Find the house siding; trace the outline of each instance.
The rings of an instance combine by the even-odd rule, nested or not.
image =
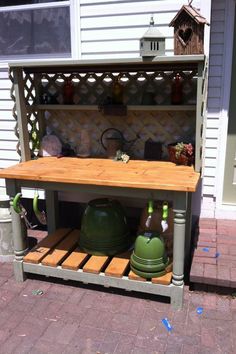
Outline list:
[[[130,58],[139,56],[139,40],[147,30],[151,15],[153,15],[158,28],[166,37],[166,55],[173,55],[173,28],[169,27],[169,23],[183,4],[183,0],[147,1],[107,0],[81,0],[79,10],[80,14],[79,27],[81,43],[79,51],[82,59]],[[205,127],[204,173],[203,177],[202,192],[203,197],[202,212],[203,216],[214,216],[214,208],[208,208],[213,205],[216,194],[216,179],[218,168],[218,157],[220,122],[220,115],[222,96],[222,89],[225,19],[225,0],[213,0],[212,4],[209,67],[208,108]],[[0,88],[1,92],[0,101],[0,168],[6,167],[19,161],[19,157],[15,151],[16,139],[14,132],[15,121],[12,116],[12,102],[10,98],[10,84],[6,66],[0,69]],[[194,1],[194,5],[201,10],[210,6],[210,1]],[[0,179],[0,194],[4,189],[4,181]]]
[[[207,114],[205,128],[205,149],[204,153],[205,157],[204,162],[204,170],[202,192],[202,198],[201,217],[216,217],[216,203],[221,204],[221,201],[217,201],[217,197],[219,200],[219,189],[223,188],[219,182],[219,175],[222,171],[222,166],[220,163],[220,152],[224,149],[223,142],[221,138],[222,132],[222,110],[226,108],[223,107],[224,83],[224,64],[226,51],[225,32],[227,27],[226,0],[213,0],[211,8],[211,26],[210,37],[208,91]]]
[[[139,56],[139,40],[147,30],[151,15],[154,15],[154,20],[160,30],[166,37],[166,54],[169,55],[173,54],[173,28],[168,25],[183,4],[183,0],[168,1],[170,0],[160,1],[118,1],[114,0],[106,1],[93,1],[81,0],[80,18],[81,24],[81,55],[83,59],[106,58],[130,58]],[[195,6],[200,8],[200,1],[195,1]]]
[[[19,161],[19,156],[16,151],[17,139],[15,135],[14,130],[16,123],[12,115],[13,102],[10,96],[11,83],[8,76],[8,70],[6,66],[2,66],[0,69],[0,168],[5,168],[11,166]],[[5,180],[0,178],[0,194],[5,194]]]

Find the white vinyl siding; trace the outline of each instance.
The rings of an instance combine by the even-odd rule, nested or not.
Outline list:
[[[232,37],[227,33],[232,32],[234,11],[234,2],[231,0],[212,0],[211,22],[210,45],[208,95],[206,130],[205,152],[203,184],[202,192],[203,198],[201,213],[201,217],[232,218],[236,213],[235,207],[224,211],[224,207],[222,203],[223,179],[224,173],[224,166],[227,137],[228,105],[230,90],[231,57],[232,53]]]
[[[13,102],[10,96],[11,83],[8,77],[8,71],[6,67],[4,68],[0,68],[0,168],[8,167],[18,162],[19,160],[19,156],[16,151],[17,139],[15,135],[14,130],[16,123],[12,115]],[[5,194],[5,183],[4,179],[0,179],[0,194]]]
[[[209,66],[208,93],[206,130],[205,137],[206,137],[205,144],[205,158],[204,165],[203,188],[203,195],[211,195],[213,199],[215,197],[217,165],[218,152],[219,136],[221,103],[222,101],[222,76],[223,70],[222,66],[223,62],[224,42],[225,14],[224,5],[224,1],[220,0],[212,0],[211,21],[210,44]]]
[[[72,52],[74,47],[78,46],[78,51],[73,51],[83,59],[92,59],[135,58],[139,57],[139,40],[147,30],[149,25],[151,15],[153,15],[155,23],[160,31],[166,36],[166,55],[172,55],[174,43],[173,38],[173,27],[169,27],[170,22],[181,7],[184,4],[182,0],[146,0],[142,1],[122,0],[80,0],[80,2],[73,0],[72,3],[78,14],[79,18],[74,27],[77,34],[74,38],[78,38],[81,40],[72,44]],[[213,53],[210,57],[210,65],[208,113],[206,135],[205,168],[205,176],[203,189],[203,193],[213,195],[215,187],[214,178],[216,172],[217,144],[219,132],[219,121],[218,112],[220,105],[220,101],[222,78],[222,54],[223,48],[222,35],[224,28],[224,10],[219,6],[222,1],[215,1],[218,5],[213,9],[217,16],[211,25],[211,30],[214,35],[212,39],[211,48]],[[14,126],[15,122],[12,116],[12,109],[13,103],[10,98],[10,82],[8,78],[7,68],[0,69],[0,87],[2,95],[0,97],[0,168],[6,167],[19,161],[19,157],[15,150],[16,142],[17,142],[14,131]],[[200,9],[210,7],[210,0],[196,0],[193,5]],[[4,183],[0,179],[0,193]],[[204,41],[208,42],[207,37]]]
[[[179,0],[171,1],[167,0],[139,1],[123,1],[117,0],[93,1],[81,0],[81,19],[81,55],[82,59],[104,58],[116,58],[139,57],[139,41],[148,28],[151,15],[154,15],[154,21],[161,33],[166,36],[166,55],[173,55],[173,27],[169,27],[169,24],[177,12],[183,6],[183,1]],[[201,1],[195,1],[194,6],[200,8]]]

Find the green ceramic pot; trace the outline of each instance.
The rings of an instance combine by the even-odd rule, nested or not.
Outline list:
[[[136,240],[134,250],[131,256],[130,262],[133,272],[142,277],[147,278],[158,277],[163,275],[166,273],[165,270],[169,262],[169,260],[166,254],[164,242],[162,238],[157,233],[153,232],[147,232],[142,235],[139,235]]]
[[[137,269],[131,265],[131,269],[134,273],[143,278],[150,279],[158,277],[160,277],[166,274],[166,271],[165,270],[157,272],[152,272],[142,271],[138,269]]]
[[[106,198],[102,199],[96,199],[89,202],[82,217],[80,238],[79,243],[80,247],[85,251],[91,254],[102,255],[114,255],[125,250],[129,247],[130,243],[129,233],[127,221],[124,211],[120,203],[116,200],[112,200]]]

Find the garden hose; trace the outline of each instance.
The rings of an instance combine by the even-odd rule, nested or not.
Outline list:
[[[146,222],[145,221],[145,226],[149,228],[151,223],[152,215],[154,210],[152,209],[154,208],[153,201],[151,200],[149,200],[148,205],[148,216]]]
[[[162,208],[162,220],[167,220],[168,216],[168,203],[166,202],[164,202]]]
[[[41,212],[38,208],[38,203],[39,195],[37,191],[36,190],[33,200],[33,210],[35,214],[36,217],[41,224],[46,225],[47,223],[46,216],[44,211]]]
[[[23,212],[22,207],[20,203],[20,198],[21,200],[22,195],[21,193],[17,193],[14,198],[12,202],[11,201],[11,205],[12,205],[15,212],[19,214],[21,214]]]
[[[166,202],[164,202],[162,206],[162,219],[161,224],[162,228],[162,232],[164,232],[168,229],[168,225],[167,221],[168,217],[168,203]]]

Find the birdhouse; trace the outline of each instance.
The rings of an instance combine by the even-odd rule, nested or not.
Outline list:
[[[154,22],[153,17],[151,17],[149,29],[145,32],[144,36],[140,39],[140,56],[145,57],[154,57],[158,55],[165,55],[165,38],[163,34],[155,27],[154,26]]]
[[[209,25],[206,19],[194,8],[190,5],[183,5],[169,25],[174,27],[174,55],[204,54],[204,26],[205,24]]]

